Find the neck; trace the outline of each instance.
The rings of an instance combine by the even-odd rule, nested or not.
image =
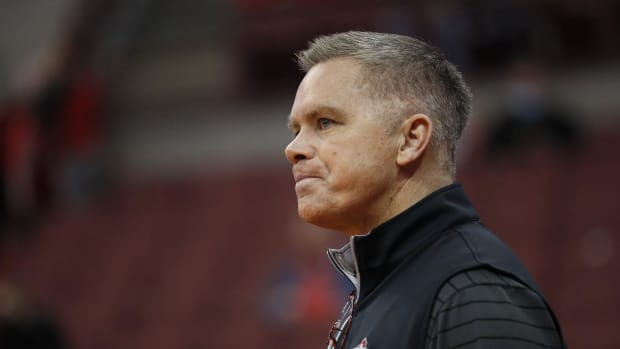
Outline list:
[[[428,176],[422,179],[419,179],[412,177],[405,181],[403,185],[395,197],[392,205],[390,205],[386,211],[386,218],[381,223],[397,215],[418,202],[433,192],[445,186],[453,183],[453,180],[443,176],[435,175],[433,176]]]
[[[386,195],[385,202],[381,203],[376,209],[377,214],[373,215],[366,215],[366,221],[362,222],[359,226],[344,230],[345,234],[350,236],[357,235],[365,235],[377,226],[399,214],[433,192],[443,187],[453,183],[454,181],[450,176],[437,174],[436,172],[431,175],[424,175],[417,171],[414,175],[402,179],[393,189],[390,195]]]

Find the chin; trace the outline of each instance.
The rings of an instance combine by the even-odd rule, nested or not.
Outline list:
[[[322,228],[333,230],[340,230],[340,225],[336,224],[339,220],[334,216],[333,212],[330,212],[324,208],[318,207],[311,205],[305,205],[300,203],[298,206],[298,213],[301,219],[302,219],[308,223],[318,226]]]
[[[298,203],[298,213],[300,217],[301,218],[305,221],[309,223],[317,225],[315,223],[321,220],[319,218],[320,214],[318,214],[317,209],[308,205],[304,205],[300,203],[299,205]]]

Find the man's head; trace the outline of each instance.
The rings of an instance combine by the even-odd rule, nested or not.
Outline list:
[[[329,228],[359,233],[358,229],[367,229],[398,213],[406,191],[411,190],[411,178],[417,174],[417,181],[431,180],[435,177],[453,180],[456,143],[465,125],[470,108],[471,95],[460,74],[438,51],[418,40],[400,35],[362,32],[349,32],[316,38],[309,48],[297,54],[300,67],[307,73],[298,90],[289,121],[296,138],[287,146],[286,155],[293,162],[300,216],[312,223]]]

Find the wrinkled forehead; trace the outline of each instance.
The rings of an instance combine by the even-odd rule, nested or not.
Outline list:
[[[320,86],[325,87],[325,85],[349,85],[346,87],[354,87],[358,85],[363,74],[364,68],[359,62],[352,58],[348,57],[338,57],[320,63],[311,68],[306,74],[300,84],[299,89],[305,90],[304,89]]]
[[[324,105],[340,106],[342,108],[347,108],[353,103],[359,103],[362,96],[360,77],[362,73],[362,66],[351,58],[337,58],[318,64],[310,69],[301,82],[297,90],[291,113],[292,118],[298,113],[317,104]]]

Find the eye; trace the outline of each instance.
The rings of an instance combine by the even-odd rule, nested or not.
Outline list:
[[[324,129],[330,126],[333,122],[332,120],[325,118],[321,118],[317,120],[319,121],[318,122],[319,128]]]

